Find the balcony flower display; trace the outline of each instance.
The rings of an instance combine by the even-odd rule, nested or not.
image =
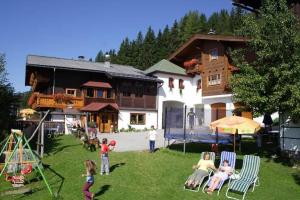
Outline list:
[[[30,97],[28,101],[28,105],[31,106],[37,99],[37,95],[38,97],[37,93],[33,93]]]
[[[199,60],[194,58],[194,59],[189,60],[184,62],[183,64],[186,69],[192,68],[196,65],[199,64]]]
[[[72,96],[61,93],[56,93],[58,94],[54,94],[54,101],[56,101],[58,103],[70,103],[72,99]]]

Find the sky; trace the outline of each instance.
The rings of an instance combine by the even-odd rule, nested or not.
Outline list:
[[[231,0],[108,0],[42,0],[1,0],[0,5],[0,53],[5,53],[6,57],[6,66],[9,81],[14,87],[17,92],[27,91],[31,88],[25,86],[25,74],[26,56],[30,54],[68,58],[76,58],[80,55],[94,59],[99,50],[117,49],[124,38],[134,39],[139,31],[145,32],[150,25],[156,32],[167,25],[171,26],[176,18],[178,20],[182,17],[189,11],[196,10],[209,16],[214,12],[224,9],[232,10]]]

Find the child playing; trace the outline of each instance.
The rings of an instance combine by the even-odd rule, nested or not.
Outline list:
[[[148,135],[149,137],[149,143],[150,149],[150,153],[153,153],[155,150],[155,144],[156,136],[157,132],[155,130],[153,125],[152,125]]]
[[[231,168],[229,165],[229,164],[228,160],[225,160],[224,159],[222,167],[221,165],[215,174],[214,174],[211,180],[211,182],[209,188],[207,189],[206,190],[208,194],[212,194],[213,192],[218,186],[220,182],[220,181],[224,181],[228,179],[229,177],[233,172],[232,166]]]
[[[105,138],[103,138],[102,141],[100,154],[101,160],[101,169],[100,174],[103,175],[105,171],[106,175],[109,175],[109,167],[110,169],[109,162],[108,153],[110,149],[109,150],[109,145],[107,145],[107,139]]]
[[[85,198],[85,200],[93,200],[94,194],[89,191],[90,187],[94,184],[94,176],[96,173],[96,165],[93,161],[89,160],[86,160],[85,163],[86,170],[86,174],[82,174],[82,176],[86,176],[86,183],[84,184],[83,191]]]

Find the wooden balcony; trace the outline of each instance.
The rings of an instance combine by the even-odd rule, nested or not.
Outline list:
[[[87,105],[94,102],[105,103],[116,103],[116,99],[114,98],[97,98],[85,97],[84,102],[85,105]]]
[[[84,105],[84,99],[81,97],[76,97],[68,96],[68,100],[67,101],[62,99],[59,100],[55,99],[54,95],[48,95],[37,93],[33,93],[29,100],[28,104],[34,109],[39,108],[56,108],[61,109],[65,108],[70,105],[74,108],[78,108],[79,109],[83,107]]]
[[[194,66],[186,69],[186,73],[189,74],[201,74],[203,72],[204,68],[205,67],[201,64],[198,64]]]

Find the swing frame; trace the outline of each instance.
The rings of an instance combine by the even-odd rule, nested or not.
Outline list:
[[[0,175],[0,179],[1,178],[10,163],[11,164],[20,163],[21,165],[29,162],[32,163],[36,163],[37,169],[41,176],[42,176],[43,180],[46,185],[49,192],[51,196],[54,196],[53,192],[46,178],[39,165],[39,161],[37,160],[35,155],[33,153],[28,141],[22,132],[19,130],[12,129],[10,135],[4,140],[5,144],[2,148],[0,153],[0,157],[7,149],[8,155],[8,159],[5,158],[5,162],[4,166],[1,171]],[[23,161],[23,149],[28,147],[30,155],[32,156],[33,160],[29,161]],[[13,156],[16,152],[18,148],[19,158],[19,162],[11,161],[13,157]],[[14,146],[12,151],[12,148],[13,144]]]

